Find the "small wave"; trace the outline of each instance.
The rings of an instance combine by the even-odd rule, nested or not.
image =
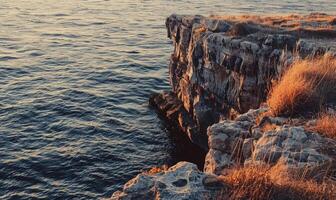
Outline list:
[[[90,25],[104,25],[109,23],[106,22],[94,22],[90,23]]]
[[[46,60],[42,62],[44,65],[51,66],[64,66],[72,64],[76,63],[74,61],[66,60],[58,59],[56,60],[51,58],[47,58]]]
[[[55,33],[44,33],[42,34],[40,35],[42,36],[53,37],[57,37],[72,38],[78,38],[82,37],[80,35],[72,34]]]
[[[29,54],[30,56],[34,57],[38,57],[44,55],[43,53],[39,52],[33,52]]]
[[[59,17],[68,16],[70,15],[62,13],[58,13],[53,15],[54,16]]]
[[[126,53],[131,54],[139,54],[141,52],[137,51],[126,51]]]
[[[19,59],[17,57],[9,56],[2,56],[4,57],[0,57],[0,61],[4,61],[13,60]]]
[[[12,38],[4,37],[0,37],[0,41],[12,41],[10,42],[14,41],[18,41],[20,39],[16,38]]]

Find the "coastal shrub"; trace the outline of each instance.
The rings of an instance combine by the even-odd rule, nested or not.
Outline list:
[[[229,190],[225,189],[219,193],[217,199],[235,199],[270,200],[288,199],[299,200],[308,199],[315,200],[320,199],[331,200],[336,198],[336,183],[330,179],[319,182],[309,179],[290,177],[285,171],[283,166],[278,166],[272,167],[262,165],[258,166],[237,167],[230,170],[226,176],[221,176],[221,180],[230,188]]]
[[[330,138],[336,139],[336,114],[334,113],[322,113],[318,118],[316,122],[316,126],[313,128],[320,134]]]
[[[273,114],[276,115],[284,115],[288,116],[300,114],[314,113],[320,110],[324,103],[336,103],[336,59],[328,54],[319,58],[300,60],[296,61],[283,75],[279,82],[271,89],[267,102],[270,107]]]

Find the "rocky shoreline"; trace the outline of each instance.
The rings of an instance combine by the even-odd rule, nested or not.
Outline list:
[[[174,43],[174,51],[170,58],[169,72],[172,91],[155,94],[150,98],[149,102],[172,126],[177,127],[188,136],[189,140],[207,152],[203,172],[199,171],[195,165],[187,162],[181,162],[167,170],[154,174],[140,174],[125,185],[123,190],[114,193],[111,199],[216,199],[218,192],[223,192],[227,186],[218,177],[227,174],[232,166],[275,165],[280,164],[286,167],[286,172],[294,174],[311,173],[316,179],[323,178],[327,173],[336,178],[334,169],[324,172],[317,170],[336,165],[336,140],[325,137],[307,128],[317,122],[309,118],[299,117],[281,117],[268,115],[270,108],[264,103],[273,83],[278,80],[286,69],[297,59],[311,58],[327,54],[336,57],[336,18],[320,13],[315,13],[306,16],[292,16],[284,18],[258,18],[254,17],[188,16],[171,15],[166,21],[168,36]]]

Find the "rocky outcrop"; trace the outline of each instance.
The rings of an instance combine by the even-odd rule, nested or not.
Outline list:
[[[281,164],[289,169],[294,169],[297,171],[305,171],[312,170],[335,164],[336,152],[333,150],[336,145],[336,141],[320,136],[319,134],[305,129],[303,122],[299,123],[300,119],[289,119],[277,117],[272,117],[266,116],[258,119],[262,114],[267,112],[267,108],[263,107],[262,108],[250,111],[244,114],[240,115],[234,120],[225,120],[213,125],[208,129],[209,145],[210,149],[206,157],[204,169],[205,172],[217,174],[224,174],[223,170],[227,169],[233,164],[240,163],[244,165],[267,164],[273,165],[277,164]]]
[[[231,109],[241,113],[247,112],[251,108],[257,108],[265,99],[271,84],[296,57],[304,57],[320,55],[329,52],[335,54],[334,44],[330,41],[336,37],[334,25],[323,21],[313,23],[308,21],[301,29],[290,29],[286,26],[291,23],[278,23],[279,19],[274,19],[272,24],[282,24],[277,26],[270,26],[266,24],[256,24],[246,20],[242,21],[232,20],[228,17],[219,17],[187,16],[171,15],[166,21],[168,36],[174,43],[174,51],[170,58],[169,72],[172,91],[169,95],[157,95],[160,101],[151,101],[158,107],[166,107],[161,105],[169,104],[172,98],[177,98],[182,106],[178,109],[181,113],[179,117],[172,118],[192,140],[204,148],[204,141],[207,127],[217,122],[223,118],[227,118]],[[320,34],[321,38],[317,38],[318,29],[328,33],[325,29],[326,25],[331,27],[330,34]],[[168,108],[168,114],[177,110]],[[308,19],[320,16],[316,14]],[[308,31],[315,27],[317,31]]]
[[[169,72],[172,91],[152,95],[149,102],[163,116],[174,126],[183,131],[193,143],[198,145],[208,152],[205,159],[204,172],[199,171],[195,165],[187,162],[181,162],[165,171],[155,174],[143,173],[126,183],[122,191],[118,191],[113,194],[112,199],[214,199],[218,192],[223,192],[228,186],[219,180],[217,175],[225,176],[231,166],[248,166],[252,165],[273,166],[280,164],[288,169],[288,172],[305,173],[317,171],[319,175],[327,173],[325,169],[335,177],[336,155],[335,147],[336,141],[321,136],[306,127],[311,121],[278,117],[272,117],[268,115],[269,107],[262,105],[273,81],[279,78],[284,70],[297,58],[312,57],[329,53],[336,56],[335,42],[336,34],[334,19],[329,16],[331,20],[320,20],[327,15],[317,14],[304,17],[293,15],[284,19],[272,18],[248,18],[217,17],[187,16],[171,15],[166,21],[168,36],[174,43],[174,51],[170,58]],[[258,23],[252,23],[251,19]],[[315,18],[319,20],[310,21]]]
[[[251,109],[246,113],[239,115],[233,120],[224,120],[209,127],[207,132],[209,140],[209,150],[205,159],[204,172],[199,171],[196,165],[188,162],[180,162],[167,170],[155,174],[147,173],[140,174],[125,184],[123,190],[115,192],[111,199],[116,200],[143,199],[217,199],[226,195],[231,196],[230,190],[233,186],[224,181],[223,176],[229,175],[231,169],[235,166],[274,166],[278,164],[282,167],[280,172],[287,175],[301,178],[310,175],[316,179],[324,179],[326,175],[336,177],[336,150],[335,152],[336,141],[323,137],[316,133],[305,129],[305,125],[313,124],[315,122],[302,119],[292,119],[268,116],[268,107],[262,107],[258,109]]]
[[[206,199],[213,199],[219,190],[223,189],[225,186],[216,176],[204,173],[198,170],[197,166],[194,164],[186,162],[180,162],[166,171],[154,174],[143,173],[126,183],[122,191],[115,192],[110,200],[156,199],[169,200],[175,199],[178,200],[187,199],[191,200]]]

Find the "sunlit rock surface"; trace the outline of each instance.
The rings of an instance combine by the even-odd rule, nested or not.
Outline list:
[[[169,72],[172,91],[169,95],[161,95],[161,101],[156,103],[166,104],[164,100],[169,101],[175,95],[182,105],[179,109],[183,114],[175,120],[196,144],[204,147],[203,139],[206,134],[207,127],[217,122],[222,118],[226,118],[229,110],[233,109],[240,113],[246,112],[252,108],[258,108],[260,103],[264,101],[272,81],[277,79],[286,68],[296,57],[310,57],[320,55],[329,52],[335,55],[335,46],[336,32],[332,16],[317,13],[306,16],[293,16],[285,18],[273,18],[243,17],[239,18],[231,17],[216,17],[190,16],[171,15],[166,21],[168,36],[174,43],[174,51],[170,58]]]
[[[289,119],[277,117],[264,117],[258,120],[258,116],[268,110],[263,106],[262,108],[248,111],[247,113],[240,115],[234,120],[225,120],[213,125],[208,129],[209,147],[210,149],[206,157],[204,171],[209,173],[220,174],[226,169],[234,164],[239,163],[243,165],[264,164],[271,164],[269,165],[281,164],[285,166],[289,169],[307,170],[311,170],[324,167],[336,162],[335,158],[336,154],[334,148],[336,145],[336,141],[323,137],[318,134],[305,129],[304,126],[299,124],[298,122],[290,124]],[[300,121],[298,118],[296,121]]]
[[[152,199],[169,200],[175,199],[178,200],[187,199],[191,200],[206,199],[213,199],[218,191],[225,186],[213,175],[206,174],[198,170],[197,166],[194,164],[186,162],[180,162],[166,171],[155,174],[148,174],[144,173],[139,175],[125,184],[123,190],[115,192],[110,200]]]

